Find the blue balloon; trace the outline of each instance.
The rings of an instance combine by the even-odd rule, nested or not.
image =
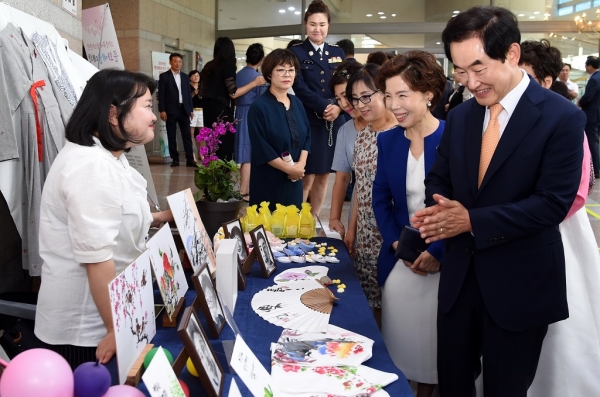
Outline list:
[[[82,364],[75,369],[74,374],[74,397],[101,397],[106,394],[111,384],[111,376],[108,370],[104,365],[93,362],[88,362]]]

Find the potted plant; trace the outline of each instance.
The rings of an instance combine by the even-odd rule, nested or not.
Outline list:
[[[211,239],[223,223],[236,218],[243,205],[242,197],[238,189],[240,176],[238,165],[232,160],[226,161],[217,157],[216,153],[221,142],[219,138],[227,133],[235,133],[234,122],[227,122],[220,118],[212,125],[212,128],[206,127],[201,128],[196,139],[200,143],[199,152],[201,159],[195,172],[194,183],[199,190],[196,196],[196,204],[204,225]]]

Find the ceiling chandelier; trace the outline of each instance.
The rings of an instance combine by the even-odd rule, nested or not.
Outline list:
[[[595,12],[595,19],[588,19],[586,13],[584,13],[580,16],[576,16],[574,19],[578,30],[578,33],[586,36],[590,38],[600,38],[600,7]]]

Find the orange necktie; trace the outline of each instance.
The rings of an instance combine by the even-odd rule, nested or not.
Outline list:
[[[487,127],[483,135],[482,140],[480,160],[479,168],[478,187],[480,187],[492,157],[500,139],[500,126],[498,120],[499,115],[503,109],[501,104],[497,103],[490,107],[490,119]]]

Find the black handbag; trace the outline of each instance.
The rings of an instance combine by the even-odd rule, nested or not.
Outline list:
[[[410,226],[404,226],[404,227],[400,235],[395,255],[396,259],[402,259],[408,262],[412,263],[420,256],[422,252],[426,251],[429,246],[421,236],[419,230]]]

